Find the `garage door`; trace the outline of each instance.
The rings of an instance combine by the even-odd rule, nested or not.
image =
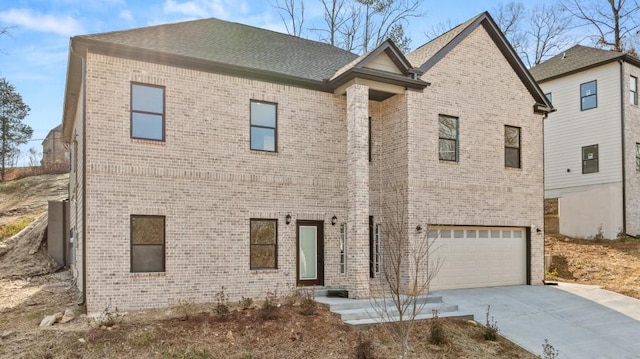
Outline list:
[[[431,289],[446,289],[484,287],[526,284],[526,241],[525,228],[451,227],[431,227],[430,238],[437,235],[434,256],[441,260],[441,268],[431,284]]]

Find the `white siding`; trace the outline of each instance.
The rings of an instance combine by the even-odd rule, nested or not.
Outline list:
[[[545,93],[552,92],[552,102],[557,111],[551,114],[545,121],[544,135],[545,197],[556,197],[565,192],[572,192],[572,187],[618,182],[622,181],[620,109],[619,64],[615,62],[603,66],[539,84]],[[599,173],[582,174],[582,146],[599,145]],[[580,106],[580,84],[597,79],[597,108],[581,111]]]
[[[364,67],[398,74],[402,74],[395,64],[387,54],[383,52],[379,55],[373,59]]]

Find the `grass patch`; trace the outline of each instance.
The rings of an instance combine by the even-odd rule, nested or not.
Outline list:
[[[11,222],[7,224],[0,227],[0,241],[7,239],[16,234],[29,225],[34,219],[32,218],[26,218],[16,222]]]

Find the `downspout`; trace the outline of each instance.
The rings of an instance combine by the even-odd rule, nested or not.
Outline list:
[[[624,99],[624,66],[623,68],[624,61],[621,59],[618,60],[620,67],[620,106],[621,128],[622,165],[622,233],[626,233],[626,176],[625,143],[625,122]]]
[[[82,157],[82,198],[83,208],[82,213],[83,219],[83,229],[82,227],[83,234],[82,238],[83,242],[82,250],[83,254],[82,264],[83,272],[83,282],[82,301],[82,305],[86,305],[87,275],[87,237],[86,239],[87,231],[87,221],[86,190],[87,186],[86,175],[86,159],[87,155],[86,150],[87,146],[86,123],[86,61],[84,57],[82,57],[82,95],[83,99],[82,124],[83,131],[82,136],[83,140],[82,145],[83,156]]]

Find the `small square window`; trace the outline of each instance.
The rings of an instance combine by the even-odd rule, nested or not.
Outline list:
[[[597,106],[597,82],[595,79],[594,81],[588,82],[580,85],[581,103],[581,110],[586,110],[598,107]]]
[[[277,105],[274,103],[263,102],[252,100],[250,104],[250,143],[251,150],[271,152],[277,152]]]
[[[157,141],[164,141],[164,122],[165,118],[164,113],[164,87],[144,84],[132,83],[131,86],[131,138],[154,140]]]
[[[130,219],[131,241],[131,245],[130,272],[165,272],[165,216],[131,215]]]
[[[439,115],[439,160],[457,162],[458,160],[458,122],[459,124],[458,118],[443,115]]]
[[[250,219],[250,269],[258,269],[277,268],[277,220],[273,219]]]
[[[521,129],[518,127],[509,126],[505,126],[504,132],[505,150],[505,167],[517,168],[521,167],[520,159],[521,153],[521,141],[520,137]]]
[[[585,174],[591,173],[595,173],[599,172],[598,151],[598,145],[591,145],[582,147],[582,173]]]

